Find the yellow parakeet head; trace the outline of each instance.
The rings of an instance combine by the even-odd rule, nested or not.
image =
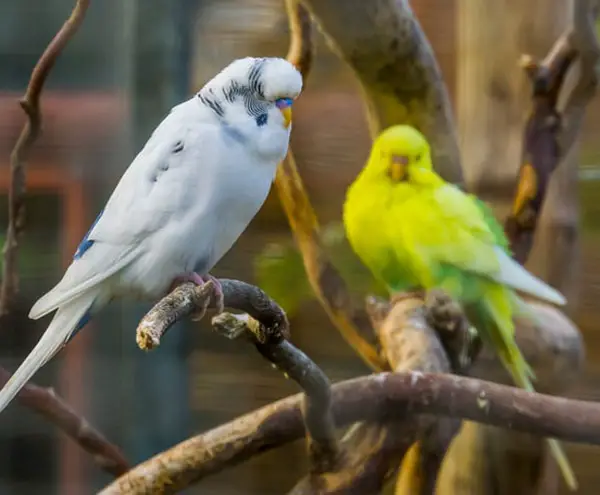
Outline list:
[[[375,140],[372,148],[368,166],[369,173],[376,174],[381,178],[384,176],[395,184],[408,184],[417,185],[438,184],[440,179],[433,170],[430,153],[430,147],[424,136],[416,129],[407,125],[395,125],[384,130]]]

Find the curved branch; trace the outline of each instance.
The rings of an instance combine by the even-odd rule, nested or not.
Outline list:
[[[401,373],[382,373],[338,383],[333,386],[333,412],[336,423],[341,426],[360,421],[377,421],[383,417],[401,419],[407,414],[429,414],[462,418],[502,427],[509,425],[512,429],[536,435],[583,443],[600,445],[600,404],[568,399],[528,392],[511,387],[448,374],[405,372]],[[141,464],[103,490],[100,495],[148,493],[149,486],[164,494],[175,493],[195,481],[237,464],[257,454],[301,438],[304,431],[300,408],[302,393],[276,402],[188,440]]]
[[[329,380],[322,370],[306,355],[286,340],[265,341],[261,338],[264,333],[261,329],[258,321],[247,315],[235,315],[228,313],[223,313],[214,317],[212,321],[213,327],[218,333],[229,338],[236,338],[247,335],[255,345],[260,354],[288,377],[292,379],[304,390],[305,394],[302,403],[302,410],[306,431],[311,472],[317,474],[328,472],[337,466],[339,459],[339,451],[336,438],[335,427],[331,411],[331,386]]]
[[[537,63],[531,56],[523,55],[521,63],[532,85],[532,108],[525,125],[523,143],[523,154],[512,209],[504,224],[516,259],[522,264],[526,262],[533,245],[533,240],[537,225],[548,190],[552,174],[571,149],[579,135],[586,107],[596,93],[597,79],[595,68],[600,57],[600,48],[595,31],[595,0],[578,0],[573,3],[573,25],[556,42],[544,60]],[[573,161],[571,165],[577,168],[577,162]]]
[[[150,350],[160,345],[160,339],[175,322],[191,314],[199,309],[204,310],[210,307],[214,307],[214,297],[211,281],[201,286],[188,282],[177,287],[168,295],[159,301],[144,317],[138,326],[136,333],[136,340],[140,348],[144,350]],[[262,335],[257,337],[261,342],[278,341],[289,336],[289,325],[286,314],[280,306],[258,287],[237,280],[219,279],[223,292],[225,306],[245,312],[260,322]]]
[[[44,84],[57,58],[83,22],[90,0],[77,0],[70,17],[66,21],[50,43],[38,61],[32,73],[25,95],[19,102],[27,116],[28,120],[24,126],[11,154],[11,181],[9,191],[9,223],[3,251],[3,276],[0,294],[0,316],[8,313],[18,291],[19,279],[18,275],[17,260],[19,242],[24,229],[25,201],[26,193],[25,170],[25,161],[29,152],[41,131],[42,116],[40,110],[40,99]]]
[[[241,316],[228,313],[217,314],[212,320],[213,329],[229,339],[246,338],[254,344],[260,354],[288,377],[292,378],[306,392],[301,405],[306,430],[312,473],[319,474],[335,468],[340,458],[331,410],[331,386],[325,374],[311,359],[285,339],[289,333],[289,325],[284,310],[263,291],[257,287],[237,280],[221,279],[221,284],[225,306],[247,312]],[[214,287],[212,281],[200,286],[190,283],[181,284],[156,304],[141,321],[138,327],[136,339],[140,348],[148,351],[158,346],[162,337],[175,322],[193,313],[201,318],[208,308],[215,306]],[[159,471],[164,460],[160,458],[155,463]],[[193,463],[193,459],[186,461]]]
[[[327,257],[319,242],[319,224],[305,189],[291,150],[278,168],[275,183],[281,203],[302,256],[309,281],[318,299],[333,323],[352,348],[375,370],[388,369],[387,365],[374,348],[363,336],[363,332],[369,332],[370,328],[359,330],[347,288],[344,281]],[[287,59],[302,71],[303,79],[307,78],[312,57],[311,30],[310,19],[306,10],[297,0],[287,0],[288,15],[290,20],[291,44]]]
[[[388,126],[403,123],[410,124],[422,131],[431,144],[435,167],[447,181],[462,184],[463,180],[456,132],[448,92],[432,49],[408,1],[384,0],[302,0],[318,23],[331,47],[352,69],[361,83],[366,101],[368,122],[373,137]]]
[[[40,415],[53,424],[72,439],[91,455],[95,463],[106,472],[114,476],[121,476],[131,468],[120,449],[111,443],[84,418],[80,416],[51,389],[45,388],[29,383],[19,393],[16,399],[19,404],[26,407]],[[5,384],[11,376],[8,371],[0,367],[0,387]]]
[[[40,100],[45,82],[57,59],[84,20],[90,0],[78,0],[70,15],[41,56],[33,70],[25,93],[19,103],[28,118],[11,153],[11,179],[8,204],[9,222],[3,252],[3,276],[0,294],[0,315],[5,316],[10,312],[18,289],[19,280],[17,262],[19,242],[24,230],[24,222],[26,191],[25,162],[32,147],[41,132],[42,117],[40,109]],[[17,395],[17,402],[42,416],[70,437],[92,456],[95,462],[105,471],[115,476],[121,475],[129,470],[129,465],[120,449],[111,443],[99,432],[90,425],[85,418],[80,416],[51,389],[41,387],[29,382]],[[12,375],[5,369],[0,367],[0,383],[2,387]]]

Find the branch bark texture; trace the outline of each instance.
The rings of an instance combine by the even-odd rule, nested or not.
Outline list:
[[[278,168],[275,183],[281,203],[302,256],[309,281],[319,301],[333,323],[352,348],[375,370],[386,369],[387,365],[374,348],[364,337],[371,329],[359,328],[348,290],[344,281],[324,252],[319,239],[319,222],[309,199],[292,153],[290,150],[287,156]],[[291,43],[287,59],[301,70],[305,83],[309,72],[313,49],[311,39],[311,24],[309,15],[305,8],[296,0],[287,0],[288,16],[290,20]]]
[[[35,412],[57,427],[72,439],[91,455],[94,461],[101,469],[114,476],[120,476],[127,472],[130,467],[122,452],[118,447],[111,443],[84,418],[79,415],[52,390],[29,383],[19,393],[16,399],[19,404]],[[10,373],[0,366],[0,386],[4,386],[10,377]]]
[[[454,375],[416,372],[394,373],[387,372],[338,383],[333,386],[333,415],[337,425],[342,426],[359,421],[379,421],[383,416],[391,420],[404,418],[406,414],[428,414],[463,418],[488,424],[506,427],[536,435],[583,443],[600,445],[600,404],[531,393],[511,387]],[[301,438],[305,434],[301,411],[302,394],[298,394],[269,405],[210,431],[186,440],[164,453],[141,464],[102,491],[102,495],[127,493],[132,495],[146,493],[153,486],[157,493],[172,494],[205,477],[237,464],[257,454]],[[159,458],[160,466],[154,466]]]
[[[353,70],[361,83],[367,105],[368,123],[373,137],[390,125],[404,123],[412,125],[422,131],[432,145],[434,166],[446,180],[461,185],[463,180],[456,134],[448,93],[432,49],[407,1],[381,0],[302,0],[310,11],[323,32],[331,47]]]

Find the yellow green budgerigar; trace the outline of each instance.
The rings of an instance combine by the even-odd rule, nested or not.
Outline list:
[[[557,291],[535,277],[511,258],[503,230],[486,205],[475,197],[446,182],[433,170],[429,144],[421,133],[410,126],[398,125],[386,129],[375,140],[367,163],[347,192],[344,208],[344,223],[349,243],[364,263],[393,293],[414,289],[441,288],[460,302],[472,324],[476,327],[481,338],[492,346],[518,386],[533,392],[533,373],[515,342],[513,314],[528,314],[525,305],[515,291],[520,291],[545,301],[559,305],[565,304],[565,298]],[[578,486],[575,477],[560,444],[554,439],[548,439],[550,448],[569,487],[574,490]]]

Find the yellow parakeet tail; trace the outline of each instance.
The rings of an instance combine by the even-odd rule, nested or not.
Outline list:
[[[510,374],[517,386],[531,392],[535,391],[532,382],[535,378],[533,372],[520,351],[514,339],[514,327],[512,316],[516,310],[515,306],[522,308],[523,304],[510,290],[503,286],[495,283],[485,281],[485,297],[481,298],[467,309],[468,317],[478,330],[483,340],[488,340],[496,351],[502,363]],[[553,457],[557,463],[564,479],[569,488],[574,491],[578,489],[578,483],[568,459],[560,443],[555,439],[548,438],[547,441]]]

